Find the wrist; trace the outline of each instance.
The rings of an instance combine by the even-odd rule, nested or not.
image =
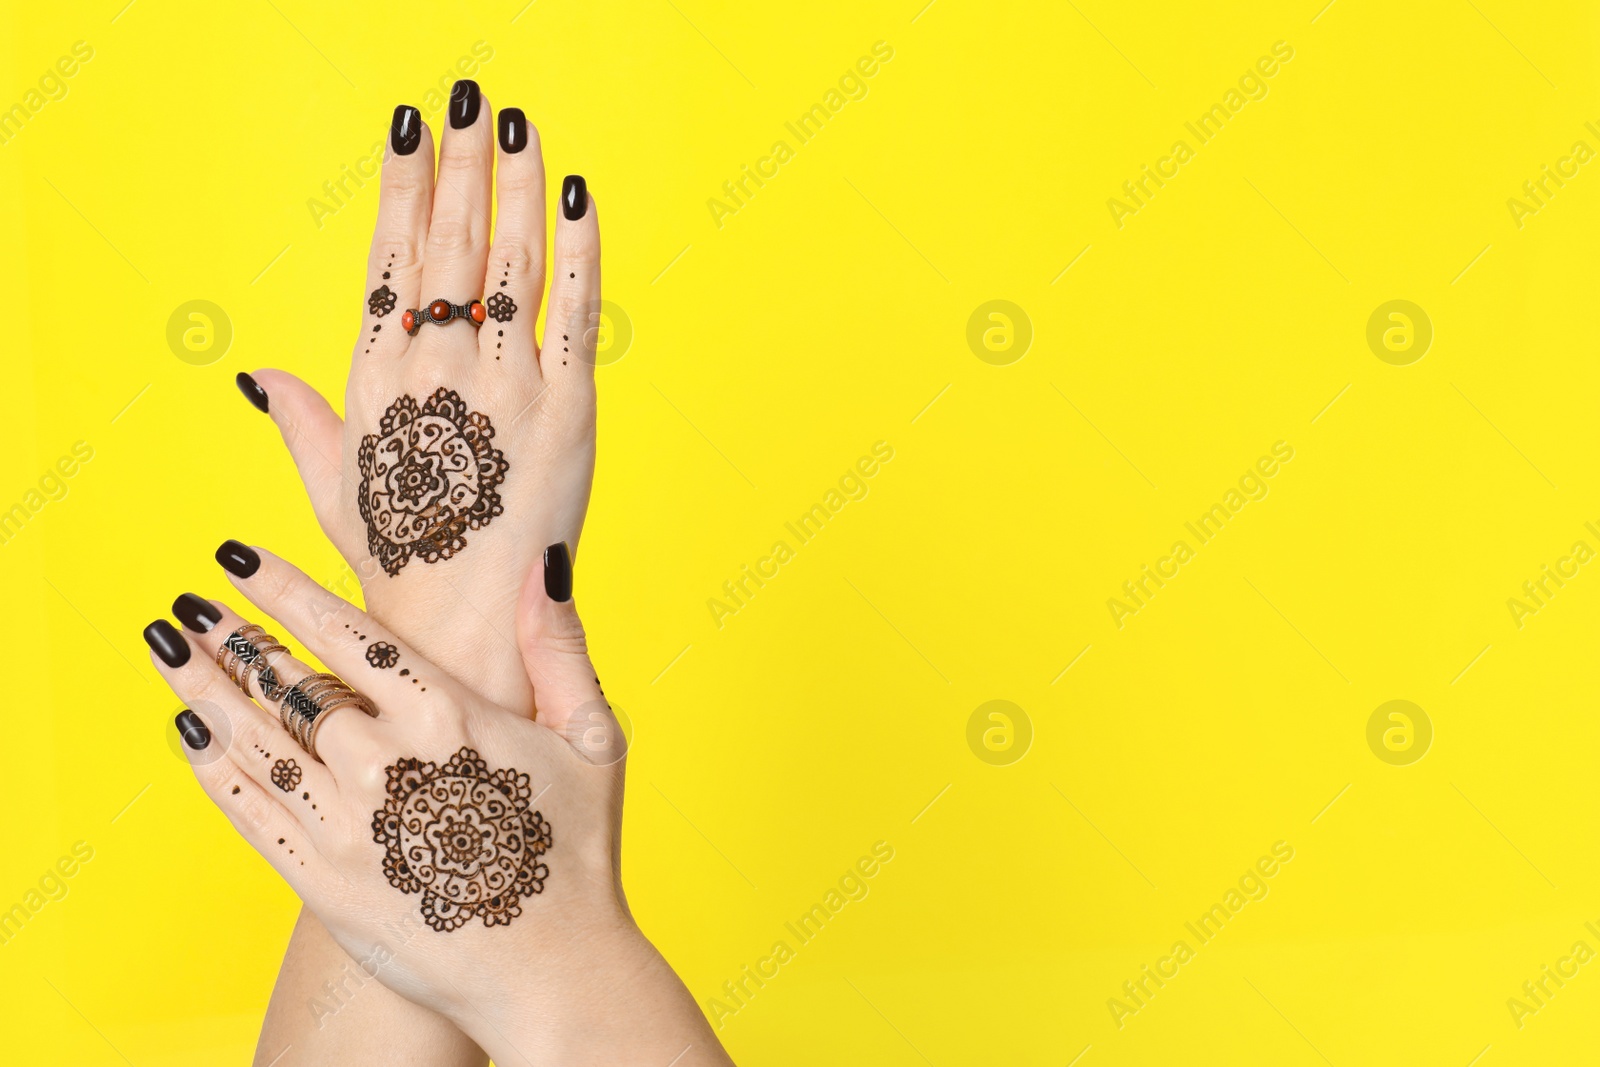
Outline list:
[[[574,939],[558,965],[544,968],[531,980],[501,974],[491,989],[474,996],[461,989],[462,997],[445,1014],[489,1055],[498,1067],[537,1067],[594,1064],[694,1067],[730,1063],[691,996],[664,959],[631,921],[623,917],[614,926]]]

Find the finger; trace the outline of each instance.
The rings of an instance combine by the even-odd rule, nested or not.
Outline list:
[[[290,797],[299,797],[281,784],[293,778],[300,793],[313,791],[332,799],[334,783],[328,772],[304,756],[284,732],[279,722],[237,689],[206,649],[207,643],[219,646],[230,630],[215,631],[215,641],[203,642],[204,635],[180,632],[164,618],[148,625],[144,635],[158,670],[182,702],[204,720],[213,743],[221,743],[221,754],[263,788],[271,788],[294,817],[303,822],[317,819],[307,803],[291,804]],[[225,623],[225,614],[200,598],[187,595],[174,605],[175,614],[190,617],[200,604],[210,608],[206,615]],[[286,763],[273,778],[279,761]],[[298,773],[287,766],[291,760]]]
[[[409,340],[399,324],[402,312],[419,306],[422,274],[422,252],[427,237],[434,183],[433,139],[417,108],[402,104],[395,109],[391,124],[388,151],[383,165],[377,221],[368,260],[362,335],[357,346],[354,366],[358,369],[372,362],[371,357],[396,357],[406,352]]]
[[[582,401],[586,396],[592,409],[594,358],[600,323],[601,278],[600,273],[600,243],[597,210],[582,176],[570,175],[564,178],[556,225],[550,304],[539,367],[547,380]]]
[[[449,104],[449,128],[444,130],[425,250],[421,293],[423,302],[443,299],[453,304],[467,304],[479,298],[483,291],[490,230],[489,220],[493,155],[491,110],[474,81],[456,81]],[[452,322],[433,329],[453,338],[464,338],[470,327]]]
[[[567,544],[560,542],[549,547],[523,587],[518,608],[518,642],[534,693],[535,721],[567,739],[579,756],[598,765],[617,762],[625,752],[625,742],[615,716],[606,699],[588,653],[585,632],[572,600],[572,563]]]
[[[461,693],[457,683],[413,650],[390,630],[347,601],[318,584],[296,567],[268,551],[238,546],[255,561],[247,574],[226,562],[232,583],[263,613],[281,623],[285,631],[349,685],[376,703],[385,718],[400,720],[417,713],[431,701],[447,700]],[[334,727],[331,723],[318,738],[319,752]]]
[[[192,769],[202,789],[230,821],[240,835],[268,861],[299,895],[329,866],[315,844],[312,833],[285,806],[230,758],[207,758],[214,743],[213,732],[203,717],[190,708],[177,715],[176,724]]]
[[[530,362],[535,380],[538,376],[534,332],[545,284],[545,180],[539,133],[519,108],[505,108],[498,115],[497,197],[494,242],[490,255],[484,298],[489,319],[480,331],[480,350],[484,356],[499,359],[509,354]]]
[[[265,669],[248,669],[248,660],[240,661],[235,653],[218,658],[227,638],[255,620],[245,618],[220,601],[181,597],[174,607],[176,614],[185,605],[183,618],[189,638],[205,656],[217,662],[216,671],[226,683],[230,679],[220,664],[230,663],[233,676],[245,679],[248,694],[276,729],[275,740],[281,756],[297,744],[283,726],[282,709],[287,691],[318,672],[287,650],[261,649]],[[326,784],[337,782],[340,767],[350,767],[370,753],[375,737],[371,718],[357,707],[347,706],[335,709],[319,722],[315,742],[316,754],[297,761],[304,772],[308,764],[317,764]],[[196,622],[192,616],[203,610],[195,602],[210,605],[213,618]],[[272,625],[261,627],[280,647],[288,644]],[[224,546],[232,554],[246,547],[231,541]],[[258,648],[267,643],[262,637],[249,642]],[[204,633],[193,633],[200,624],[211,627]],[[262,773],[270,781],[270,767]],[[263,750],[272,750],[274,745],[262,745]],[[365,697],[360,687],[351,687]]]
[[[346,559],[359,560],[367,556],[363,530],[350,518],[355,512],[344,503],[355,491],[346,489],[341,457],[344,423],[328,402],[315,389],[293,375],[278,370],[260,370],[254,376],[241,372],[237,378],[239,388],[256,407],[265,410],[280,432],[303,483],[318,523]]]

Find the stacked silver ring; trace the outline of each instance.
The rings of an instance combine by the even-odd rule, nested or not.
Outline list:
[[[247,696],[252,696],[249,683],[251,674],[255,673],[264,698],[270,701],[280,699],[284,690],[267,658],[268,653],[287,652],[287,648],[257,625],[247,624],[229,634],[218,651],[216,660],[236,686]]]
[[[283,727],[310,756],[322,762],[315,748],[316,734],[330,712],[346,706],[356,707],[371,717],[377,717],[377,711],[367,699],[347,686],[342,680],[332,674],[313,674],[286,688],[280,707],[280,717]]]

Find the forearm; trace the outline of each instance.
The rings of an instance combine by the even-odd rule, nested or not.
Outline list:
[[[371,976],[377,962],[369,962],[365,968],[337,945],[314,915],[304,907],[292,933],[266,1014],[254,1061],[257,1067],[311,1067],[317,1065],[377,1064],[440,1067],[482,1067],[488,1059],[475,1043],[441,1015],[402,998]]]

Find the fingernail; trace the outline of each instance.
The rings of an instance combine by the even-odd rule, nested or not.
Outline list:
[[[269,401],[267,393],[248,373],[241,372],[236,375],[236,383],[242,394],[261,412],[267,413],[269,408]]]
[[[254,550],[238,541],[230,539],[222,544],[215,553],[216,560],[229,572],[240,578],[248,578],[258,571],[261,561],[259,556]]]
[[[144,638],[149,646],[168,667],[177,668],[182,666],[190,659],[191,649],[179,631],[168,621],[162,619],[151,623],[143,631]]]
[[[544,580],[547,596],[554,602],[563,603],[571,600],[573,579],[571,558],[567,544],[563,541],[550,546],[544,552]]]
[[[186,628],[194,632],[203,634],[211,631],[222,618],[221,612],[208,601],[195,594],[186,592],[176,599],[172,606],[173,613]]]
[[[480,88],[475,81],[468,79],[457,80],[453,86],[449,106],[449,119],[451,127],[455,129],[464,129],[474,124],[479,113],[480,105]]]
[[[211,738],[210,731],[196,714],[189,710],[184,710],[175,717],[175,725],[185,744],[192,750],[202,750],[209,745]]]
[[[504,109],[499,113],[498,126],[498,136],[501,149],[505,154],[517,154],[527,145],[526,121],[524,112],[520,108],[510,107]]]
[[[563,181],[562,202],[563,214],[567,220],[574,221],[582,219],[586,213],[588,196],[585,179],[579,175],[568,175]]]
[[[391,124],[391,144],[393,152],[400,156],[410,155],[417,149],[420,143],[422,128],[420,112],[416,107],[408,105],[398,105],[394,111]]]

